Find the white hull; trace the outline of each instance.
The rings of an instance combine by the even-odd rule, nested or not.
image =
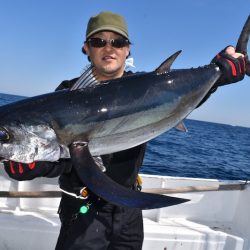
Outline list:
[[[196,192],[173,194],[173,196],[181,197],[191,199],[191,201],[183,204],[166,208],[144,211],[144,225],[145,237],[143,250],[227,250],[250,250],[250,218],[249,214],[250,194],[250,184],[248,183],[243,190]],[[60,227],[60,223],[57,213],[57,209],[60,198],[0,198],[0,249],[3,250],[53,250],[55,246]],[[173,188],[191,186],[217,186],[218,182],[217,180],[182,178],[142,175],[144,188],[160,187],[161,188]],[[32,181],[18,182],[9,179],[1,168],[0,175],[0,191],[29,191],[58,190],[56,179],[41,178]],[[244,184],[240,181],[236,183]]]

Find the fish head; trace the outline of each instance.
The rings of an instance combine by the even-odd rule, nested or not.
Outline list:
[[[17,162],[26,163],[31,163],[35,161],[57,161],[62,155],[66,150],[67,153],[67,148],[59,144],[57,138],[55,131],[47,125],[37,125],[15,124],[3,126],[0,123],[0,158],[7,160],[12,160]]]

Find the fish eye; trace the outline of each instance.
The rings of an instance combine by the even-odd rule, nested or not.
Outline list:
[[[0,128],[0,142],[5,142],[9,141],[10,137],[10,136],[8,132],[5,128],[1,127]]]

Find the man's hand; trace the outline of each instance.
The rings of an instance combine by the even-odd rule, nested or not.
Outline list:
[[[50,178],[58,176],[64,173],[66,173],[70,172],[72,167],[71,160],[69,159],[61,159],[57,162],[35,162],[27,164],[23,163],[20,163],[12,161],[5,161],[3,162],[5,170],[10,177],[16,180],[22,181],[23,180],[30,180],[39,177],[46,177]]]
[[[38,175],[42,176],[41,170],[44,170],[42,169],[37,167],[35,162],[28,164],[20,163],[12,161],[6,161],[4,162],[3,162],[5,170],[10,177],[17,180],[30,180],[34,178]]]
[[[245,57],[243,54],[239,53],[236,52],[234,47],[232,46],[228,46],[213,58],[212,63],[213,63],[217,64],[222,72],[222,75],[217,82],[217,86],[228,84],[236,82],[243,80],[244,77],[246,72],[246,62]]]

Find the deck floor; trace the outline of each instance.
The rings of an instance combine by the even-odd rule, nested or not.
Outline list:
[[[217,223],[219,222],[207,222],[203,223],[190,221],[184,218],[169,218],[167,219],[163,219],[158,223],[148,219],[144,219],[145,242],[143,250],[156,249],[168,250],[169,249],[174,250],[179,250],[183,249],[188,250],[243,250],[247,249],[248,241],[240,236],[238,233],[233,231],[233,226],[231,223],[223,222]]]
[[[243,238],[235,232],[233,230],[233,226],[229,223],[206,223],[207,224],[190,221],[184,218],[175,218],[163,219],[158,223],[150,219],[144,218],[144,226],[145,236],[143,250],[214,250],[246,250],[248,245],[247,240]],[[0,227],[0,249],[3,250],[7,249],[18,250],[53,250],[56,242],[60,227],[60,222],[55,212],[43,214],[34,212],[12,211],[0,212],[0,218],[1,222]]]

